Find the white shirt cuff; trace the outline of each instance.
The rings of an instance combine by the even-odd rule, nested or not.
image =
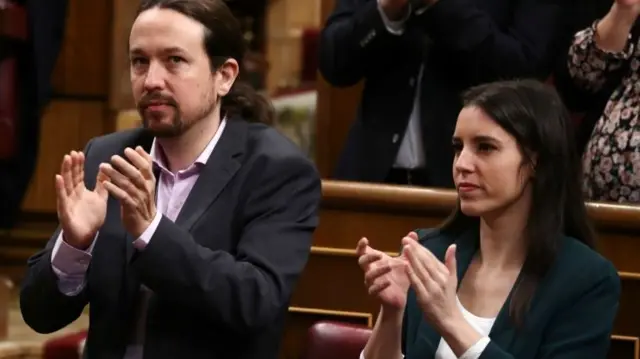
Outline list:
[[[407,3],[407,9],[405,14],[402,19],[395,21],[390,20],[380,5],[380,0],[377,0],[378,4],[378,10],[380,14],[384,24],[388,32],[392,34],[400,36],[404,33],[405,27],[404,25],[409,18],[411,14],[411,5]]]
[[[484,337],[479,340],[473,345],[464,353],[458,358],[461,359],[478,359],[481,355],[487,346],[490,342],[490,341],[489,337]]]
[[[162,218],[162,212],[157,211],[155,216],[153,220],[146,230],[142,233],[140,237],[133,242],[133,246],[138,250],[143,250],[148,245],[156,230]]]

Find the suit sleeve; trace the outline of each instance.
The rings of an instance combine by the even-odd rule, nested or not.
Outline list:
[[[88,283],[71,295],[63,294],[60,289],[59,279],[52,266],[52,255],[55,244],[61,232],[61,228],[58,228],[48,242],[44,249],[28,259],[26,276],[22,283],[20,294],[20,307],[23,318],[27,325],[39,333],[51,333],[66,327],[78,318],[89,301],[88,290]],[[95,175],[85,175],[85,183],[88,188],[93,188],[95,184]],[[85,147],[84,153],[88,158],[92,140]],[[90,173],[85,167],[85,173]]]
[[[306,264],[310,251],[313,233],[318,223],[318,209],[321,196],[320,179],[313,165],[304,157],[288,157],[271,160],[252,175],[248,175],[250,183],[245,186],[248,192],[241,194],[242,200],[240,205],[243,221],[236,253],[210,249],[198,244],[188,232],[163,217],[147,246],[133,257],[131,265],[138,272],[142,282],[158,296],[199,311],[202,315],[236,333],[246,333],[261,329],[273,323],[277,316],[288,304],[294,285]]]
[[[332,85],[343,87],[354,85],[369,74],[378,71],[384,71],[385,66],[390,66],[402,56],[408,56],[413,32],[405,31],[393,33],[388,30],[379,10],[377,0],[338,0],[334,10],[327,20],[320,36],[319,65],[319,70],[323,77]]]
[[[620,280],[614,267],[608,261],[605,266],[600,266],[591,275],[588,280],[590,284],[582,291],[577,292],[575,298],[567,301],[567,306],[557,313],[555,318],[546,330],[544,339],[535,359],[564,359],[603,358],[607,357],[613,325],[618,309],[621,290]],[[512,355],[505,352],[491,341],[479,359],[515,359]]]
[[[451,61],[456,64],[463,77],[468,79],[470,85],[510,78],[532,77],[545,80],[549,75],[555,63],[555,57],[562,51],[561,46],[565,45],[572,34],[568,33],[568,23],[567,18],[568,0],[557,1],[547,0],[520,0],[504,3],[512,8],[510,27],[500,28],[489,13],[479,8],[474,0],[440,0],[423,13],[421,22],[435,42],[447,49],[453,54]]]

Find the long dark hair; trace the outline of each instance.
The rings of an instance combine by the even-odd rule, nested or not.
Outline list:
[[[591,248],[595,247],[595,234],[588,217],[581,189],[582,172],[580,159],[576,150],[572,125],[569,114],[555,90],[550,86],[534,80],[517,80],[485,84],[470,89],[463,95],[464,107],[472,106],[479,108],[515,139],[525,160],[524,166],[533,166],[535,173],[532,179],[532,202],[524,235],[528,246],[527,255],[511,299],[510,315],[517,324],[521,324],[537,287],[546,274],[556,258],[559,241],[565,236],[574,237]],[[479,219],[465,216],[458,207],[442,226],[442,230],[458,231],[479,225]]]
[[[201,23],[205,28],[203,44],[209,59],[212,71],[216,71],[227,59],[232,58],[238,62],[242,74],[246,46],[240,24],[223,0],[142,0],[136,16],[142,12],[154,8],[169,9],[180,13]],[[252,122],[271,124],[274,119],[274,110],[269,100],[260,95],[249,85],[240,81],[236,80],[229,93],[222,98],[221,109],[222,113],[229,117],[236,115]]]

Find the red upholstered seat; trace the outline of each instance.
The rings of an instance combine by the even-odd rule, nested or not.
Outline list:
[[[372,332],[368,327],[336,322],[326,321],[322,321],[313,325],[309,330],[307,348],[305,359],[357,359],[367,342]]]
[[[44,344],[42,359],[80,359],[81,348],[87,335],[86,331],[79,332],[58,337],[49,340]]]

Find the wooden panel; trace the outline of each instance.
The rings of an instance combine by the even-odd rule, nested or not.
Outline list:
[[[103,102],[77,101],[62,101],[58,100],[51,103],[44,115],[41,129],[39,155],[36,170],[23,205],[23,210],[31,212],[44,212],[55,213],[55,204],[54,175],[59,172],[60,162],[63,156],[71,150],[82,150],[90,138],[104,134],[105,108]]]
[[[299,86],[302,53],[301,33],[307,28],[318,28],[320,24],[321,14],[320,0],[279,0],[269,2],[266,11],[267,41],[267,48],[266,55],[269,66],[266,85],[267,93],[272,93],[279,88],[288,87],[295,87]]]
[[[108,45],[110,41],[111,7],[111,0],[69,0],[69,5],[63,47],[53,77],[53,87],[56,94],[75,97],[90,96],[106,98],[108,90],[109,68],[109,58],[110,50]]]
[[[135,18],[135,13],[139,5],[140,0],[113,0],[113,22],[111,32],[111,49],[110,53],[111,61],[110,67],[111,73],[110,79],[109,104],[111,110],[118,111],[135,107],[133,100],[131,89],[129,65],[128,48],[129,36],[131,27]]]

